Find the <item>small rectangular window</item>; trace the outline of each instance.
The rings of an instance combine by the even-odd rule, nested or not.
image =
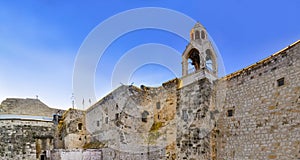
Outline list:
[[[142,114],[142,122],[146,122],[147,124],[147,117],[149,114],[149,112],[148,111],[144,111]]]
[[[231,109],[227,111],[227,115],[228,117],[232,117],[233,115],[233,110]]]
[[[161,102],[157,102],[156,104],[156,108],[159,109],[161,108],[160,103]]]
[[[116,113],[115,116],[115,120],[118,120],[119,118],[119,113]]]
[[[284,78],[281,78],[277,80],[277,86],[280,87],[278,86],[283,86],[284,84]]]
[[[274,67],[270,70],[273,71],[274,71],[278,68],[276,67]]]
[[[108,117],[105,118],[105,123],[108,124]]]
[[[78,130],[82,130],[82,128],[83,124],[82,123],[78,123]]]
[[[188,115],[186,110],[182,110],[182,118],[185,122],[186,121],[188,120]]]
[[[100,125],[100,121],[97,121],[97,127],[101,126]]]

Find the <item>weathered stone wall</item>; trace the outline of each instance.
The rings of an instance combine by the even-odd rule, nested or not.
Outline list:
[[[81,149],[85,146],[84,145],[88,143],[89,134],[86,132],[85,111],[74,109],[68,109],[63,115],[56,127],[56,131],[55,148],[58,149]]]
[[[159,152],[149,152],[149,154],[138,153],[134,153],[120,152],[110,148],[103,148],[99,149],[55,149],[51,151],[51,159],[56,160],[142,160],[151,159],[151,160],[162,159],[162,154],[161,156]]]
[[[96,104],[87,110],[86,119],[87,130],[91,135],[91,142],[100,142],[106,146],[115,150],[116,153],[126,153],[129,155],[147,156],[151,159],[158,155],[171,158],[175,153],[176,126],[175,121],[176,103],[177,99],[176,95],[176,91],[178,80],[177,79],[164,83],[162,87],[152,88],[141,86],[141,89],[133,86],[121,86]],[[130,157],[134,159],[138,157]]]
[[[194,159],[192,160],[201,159],[210,159],[212,153],[211,148],[211,132],[214,128],[214,115],[216,112],[214,109],[214,103],[212,103],[213,85],[208,79],[204,78],[181,88],[178,91],[178,101],[176,110],[177,112],[177,136],[176,140],[177,146],[177,159]]]
[[[75,149],[56,149],[51,151],[51,159],[56,160],[103,160],[103,157],[102,150],[88,149],[89,150]]]
[[[54,133],[53,122],[38,121],[14,120],[0,120],[0,160],[14,160],[19,159],[34,160],[38,158],[44,151],[48,150],[53,149],[52,142],[53,137]]]
[[[165,159],[164,154],[166,153],[161,151],[160,150],[152,151],[146,153],[130,152],[122,152],[109,148],[102,148],[103,160],[152,160]]]
[[[230,160],[237,159],[300,159],[300,65],[300,46],[299,42],[296,46],[292,46],[269,58],[260,62],[255,65],[221,79],[218,83],[217,90],[218,90],[216,100],[217,107],[221,112],[217,125],[219,133],[217,136],[217,155],[218,159]],[[280,79],[284,77],[284,84],[280,87]]]
[[[113,149],[107,154],[116,157],[128,156],[126,158],[133,159],[139,156],[147,155],[144,159],[150,159],[157,155],[162,155],[157,159],[281,159],[293,159],[300,158],[300,118],[300,76],[300,48],[298,44],[284,50],[249,67],[213,82],[206,78],[201,79],[187,85],[181,86],[179,80],[172,81],[157,88],[151,88],[143,86],[139,89],[133,86],[122,86],[88,109],[86,118],[87,130],[91,132],[92,141],[101,144],[97,146]],[[146,110],[147,114],[143,115]]]

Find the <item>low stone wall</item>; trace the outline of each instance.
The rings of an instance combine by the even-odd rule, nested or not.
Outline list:
[[[54,160],[142,160],[153,159],[157,160],[158,159],[165,159],[165,157],[161,157],[161,155],[157,152],[151,152],[148,154],[138,153],[134,153],[120,152],[110,148],[103,148],[99,149],[56,149],[51,151],[51,159]]]
[[[63,149],[56,149],[58,150],[53,150],[51,153],[51,159],[56,160],[101,160],[103,159],[102,150],[100,149],[90,149],[86,150],[78,149],[69,150]]]
[[[0,160],[14,160],[18,159],[35,160],[43,151],[47,150],[52,149],[50,143],[53,133],[52,122],[42,121],[26,120],[0,120]]]

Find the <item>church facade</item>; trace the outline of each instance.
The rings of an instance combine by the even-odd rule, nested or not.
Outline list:
[[[162,159],[180,159],[193,160],[212,159],[296,159],[300,158],[300,44],[300,40],[280,51],[248,67],[221,78],[218,77],[218,56],[207,34],[206,29],[198,22],[190,32],[190,41],[182,55],[182,77],[174,79],[164,83],[159,87],[123,85],[113,91],[105,97],[84,111],[71,109],[67,111],[55,111],[49,133],[29,138],[30,142],[25,142],[30,150],[31,159],[81,159]],[[8,147],[1,144],[0,153],[4,159],[16,159],[14,154],[7,155]],[[12,139],[13,135],[5,133],[6,139]],[[19,152],[19,149],[9,148],[12,153]],[[6,112],[5,108],[0,106],[2,114]],[[0,139],[4,137],[1,133]],[[5,121],[0,118],[0,122]]]

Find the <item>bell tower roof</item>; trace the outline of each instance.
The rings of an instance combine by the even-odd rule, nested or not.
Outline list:
[[[198,22],[194,25],[193,29],[200,28],[204,28],[204,26],[199,22]]]

